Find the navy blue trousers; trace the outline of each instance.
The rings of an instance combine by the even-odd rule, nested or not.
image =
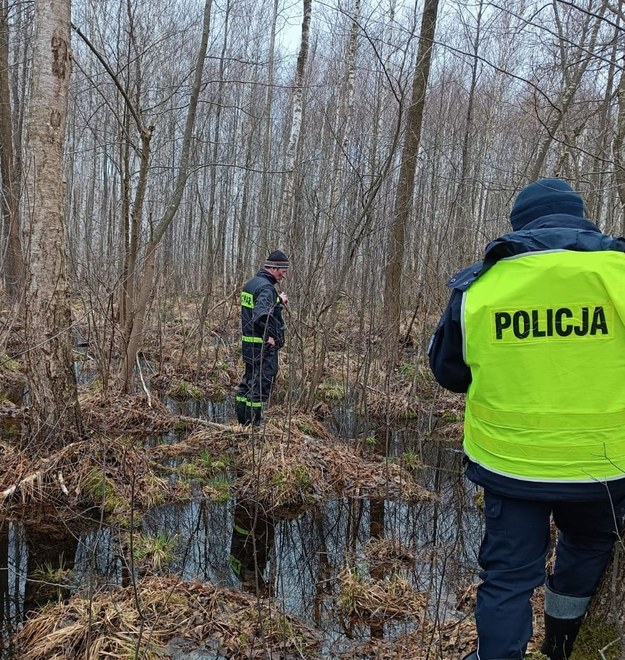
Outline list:
[[[262,354],[253,359],[244,359],[245,371],[237,392],[236,401],[236,410],[239,423],[249,423],[255,420],[260,420],[262,404],[268,403],[278,369],[278,354],[276,349],[267,347]]]
[[[552,515],[556,526],[559,530],[554,571],[550,579],[550,586],[554,591],[567,596],[584,597],[593,595],[609,560],[613,546],[618,537],[618,529],[625,513],[625,500],[613,503],[608,500],[596,502],[543,502],[506,498],[485,489],[485,533],[479,555],[482,583],[478,588],[475,614],[478,633],[479,660],[522,659],[532,632],[532,612],[530,600],[534,589],[545,582],[545,560],[550,544],[550,519]]]

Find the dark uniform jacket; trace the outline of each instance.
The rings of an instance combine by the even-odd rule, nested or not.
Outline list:
[[[448,284],[452,291],[449,303],[430,342],[428,351],[430,366],[436,379],[444,388],[456,392],[466,393],[471,382],[471,372],[463,358],[462,309],[463,294],[474,282],[500,259],[530,252],[549,250],[564,250],[587,251],[613,250],[625,252],[625,240],[605,235],[590,221],[570,215],[555,214],[541,217],[528,224],[521,230],[506,234],[486,245],[484,260],[464,269],[452,277]],[[496,474],[468,460],[466,475],[474,482],[504,496],[541,500],[566,501],[574,500],[585,501],[605,498],[607,487],[616,496],[625,494],[625,479],[609,482],[609,487],[602,483],[577,484],[527,482]]]
[[[268,271],[261,269],[255,276],[244,285],[241,296],[242,346],[243,359],[248,362],[260,359],[263,351],[268,349],[265,345],[269,337],[274,338],[276,350],[284,346],[285,326],[283,319],[283,306],[275,288],[276,280]]]

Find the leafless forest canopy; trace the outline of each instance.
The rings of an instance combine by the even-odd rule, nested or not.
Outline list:
[[[155,284],[156,294],[224,297],[233,292],[264,258],[267,249],[280,246],[292,256],[291,303],[302,323],[324,324],[326,310],[343,301],[352,309],[385,314],[384,280],[393,276],[404,321],[418,308],[425,319],[436,316],[445,298],[443,283],[456,268],[479,258],[483,244],[507,228],[506,217],[515,191],[534,177],[556,175],[570,180],[586,196],[588,215],[609,233],[623,233],[623,81],[623,3],[619,0],[430,1],[437,9],[425,98],[414,99],[424,3],[418,0],[306,0],[178,0],[166,4],[145,0],[73,0],[72,71],[66,139],[65,210],[71,285],[90,313],[106,315],[109,300],[120,306],[122,320],[132,321],[132,290],[141,291],[142,277]],[[11,121],[9,133],[17,169],[23,178],[32,164],[21,157],[31,66],[33,2],[3,0],[3,30],[8,77],[3,119]],[[390,233],[398,212],[398,186],[407,137],[415,128],[414,104],[424,99],[411,201],[400,246]],[[185,138],[203,28],[208,38],[192,132]],[[9,214],[3,213],[4,273],[14,272]],[[153,276],[141,271],[153,246],[157,246]],[[384,269],[399,254],[399,272]],[[306,7],[311,22],[302,30]]]

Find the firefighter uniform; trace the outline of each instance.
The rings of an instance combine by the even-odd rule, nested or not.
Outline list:
[[[278,372],[278,351],[284,346],[285,330],[282,301],[275,287],[277,280],[266,268],[285,268],[289,266],[285,256],[283,261],[269,259],[263,268],[245,284],[241,293],[241,306],[242,354],[245,371],[236,396],[236,412],[238,421],[242,424],[260,423],[262,408],[269,400],[275,378]],[[278,254],[284,256],[282,252],[277,251],[270,254],[270,258]]]

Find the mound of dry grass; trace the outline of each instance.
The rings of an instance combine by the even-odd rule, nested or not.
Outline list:
[[[303,416],[288,419],[273,419],[261,430],[194,420],[201,426],[179,443],[148,446],[127,436],[113,438],[98,436],[68,445],[46,457],[39,458],[8,447],[3,451],[6,468],[0,475],[0,502],[23,506],[38,504],[74,508],[98,506],[106,513],[123,518],[133,509],[138,515],[147,508],[168,501],[184,501],[201,487],[207,496],[259,501],[267,513],[278,516],[291,515],[316,504],[338,497],[393,499],[411,502],[432,499],[432,494],[419,484],[413,472],[386,458],[366,456],[361,446],[334,438],[313,419]],[[219,482],[217,491],[210,489],[216,478]],[[171,458],[176,458],[177,467],[171,467]],[[125,407],[126,418],[134,413]],[[186,424],[195,421],[184,417]],[[175,472],[177,479],[168,479]],[[194,481],[197,488],[188,487]]]
[[[142,447],[135,447],[125,438],[94,437],[88,440],[72,443],[46,457],[31,457],[27,451],[11,451],[5,458],[5,470],[0,473],[0,503],[10,503],[14,506],[50,505],[66,508],[79,508],[91,506],[100,506],[108,513],[126,513],[132,504],[138,508],[146,508],[163,501],[166,487],[165,481],[153,471],[148,454]]]
[[[312,419],[299,415],[290,420],[274,419],[265,426],[262,432],[241,427],[222,427],[214,424],[196,431],[181,444],[154,448],[155,455],[161,458],[175,456],[196,455],[202,450],[218,455],[229,454],[236,457],[237,478],[232,488],[238,499],[255,499],[262,503],[267,513],[282,515],[340,496],[417,501],[429,500],[433,495],[419,484],[413,474],[396,463],[381,458],[377,460],[365,457],[361,448],[333,437]],[[301,429],[319,434],[315,438]]]
[[[408,618],[423,619],[428,601],[428,593],[416,591],[409,581],[395,574],[381,580],[362,575],[349,567],[345,567],[338,575],[339,590],[340,592],[338,604],[343,613],[357,619],[366,620],[375,619],[379,621],[385,621]]]
[[[365,547],[365,556],[372,572],[387,571],[399,571],[402,567],[409,568],[415,564],[416,558],[415,553],[395,539],[375,538],[371,538]]]
[[[151,397],[149,401],[145,394],[139,394],[125,395],[117,392],[104,395],[100,392],[93,392],[87,391],[80,394],[80,403],[84,425],[93,432],[108,435],[132,434],[145,436],[161,434],[173,428],[176,418],[157,397]]]
[[[94,660],[105,657],[115,659],[139,657],[149,659],[167,657],[165,648],[170,639],[179,638],[193,641],[199,646],[212,639],[227,658],[269,657],[266,652],[275,651],[273,658],[317,657],[319,640],[315,633],[295,618],[280,611],[269,601],[261,601],[250,595],[205,583],[181,581],[173,577],[161,578],[145,578],[134,585],[100,593],[91,599],[78,595],[65,602],[47,608],[28,620],[17,637],[22,660],[59,660],[68,658]]]

